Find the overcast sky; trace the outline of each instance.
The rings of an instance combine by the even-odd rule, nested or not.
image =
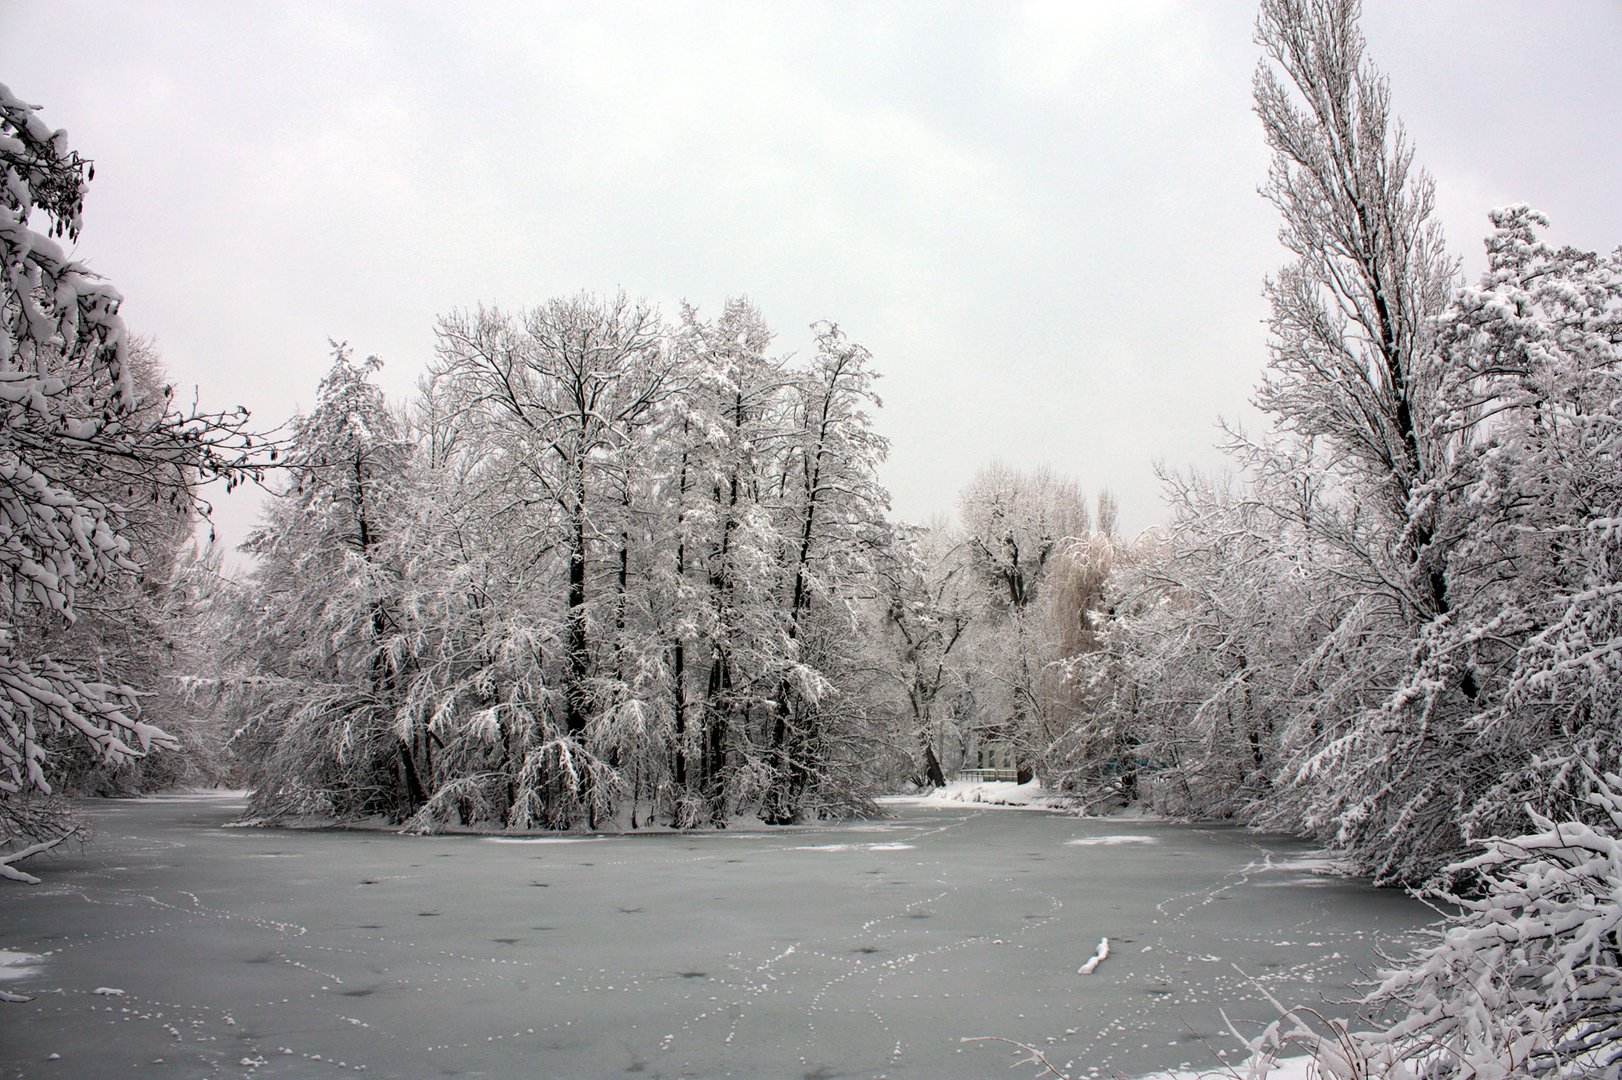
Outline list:
[[[954,510],[958,491],[986,461],[1050,465],[1090,490],[1113,488],[1132,532],[1163,519],[1153,463],[1214,468],[1217,415],[1241,418],[1266,358],[1262,279],[1282,261],[1272,210],[1255,194],[1268,160],[1248,94],[1256,60],[1252,3],[437,3],[0,2],[0,78],[97,163],[78,252],[122,291],[131,328],[155,339],[175,379],[213,405],[245,404],[268,426],[311,402],[334,338],[386,359],[385,388],[403,397],[432,353],[435,316],[482,303],[517,308],[582,289],[644,297],[673,314],[682,298],[713,314],[731,294],[753,297],[789,352],[810,349],[810,322],[831,319],[875,353],[892,456],[884,472],[898,516],[917,521]],[[1438,186],[1438,207],[1453,251],[1476,273],[1489,207],[1526,200],[1554,218],[1553,239],[1592,249],[1622,245],[1622,3],[1370,1],[1363,21],[1371,55],[1392,78],[1394,100]],[[254,509],[238,496],[219,500],[223,538],[240,541]]]

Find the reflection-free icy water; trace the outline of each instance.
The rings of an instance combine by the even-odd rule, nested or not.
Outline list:
[[[1257,985],[1290,1004],[1334,998],[1429,914],[1406,897],[1289,868],[1302,846],[1233,830],[1087,820],[1036,812],[895,806],[890,820],[813,829],[526,842],[221,828],[241,806],[218,798],[89,804],[99,836],[88,850],[30,864],[45,884],[0,890],[0,950],[36,955],[3,985],[36,998],[0,1008],[0,1076],[509,1077],[1030,1077],[1003,1043],[961,1043],[963,1036],[998,1036],[1032,1044],[1074,1075],[1134,1075],[1183,1063],[1215,1067],[1232,1046],[1218,1009],[1243,1024],[1272,1017]],[[1091,976],[1076,973],[1107,935],[1111,952]]]

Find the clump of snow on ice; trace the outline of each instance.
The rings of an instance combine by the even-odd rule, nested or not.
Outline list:
[[[1109,955],[1109,940],[1105,935],[1100,941],[1093,955],[1083,964],[1078,969],[1078,974],[1089,975],[1095,972],[1098,967]]]

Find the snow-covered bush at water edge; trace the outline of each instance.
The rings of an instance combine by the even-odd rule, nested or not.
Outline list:
[[[1290,1010],[1254,1043],[1250,1078],[1270,1076],[1270,1053],[1309,1051],[1325,1080],[1492,1080],[1516,1076],[1575,1078],[1622,1076],[1622,775],[1590,775],[1593,821],[1555,821],[1528,808],[1535,831],[1521,837],[1485,841],[1483,853],[1449,867],[1448,880],[1474,882],[1477,897],[1442,891],[1437,898],[1460,909],[1407,965],[1387,974],[1367,1003],[1391,1009],[1397,1019],[1383,1031],[1359,1032],[1303,1009]]]

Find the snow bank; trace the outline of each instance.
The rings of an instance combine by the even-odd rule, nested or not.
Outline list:
[[[248,789],[177,789],[133,797],[130,801],[144,803],[173,803],[246,801],[252,794]]]
[[[1064,810],[1069,808],[1068,799],[1047,791],[1038,779],[1020,785],[1012,782],[958,780],[925,794],[905,796],[892,796],[881,799],[881,803],[901,805],[934,806],[970,803],[978,805],[1043,810]]]

